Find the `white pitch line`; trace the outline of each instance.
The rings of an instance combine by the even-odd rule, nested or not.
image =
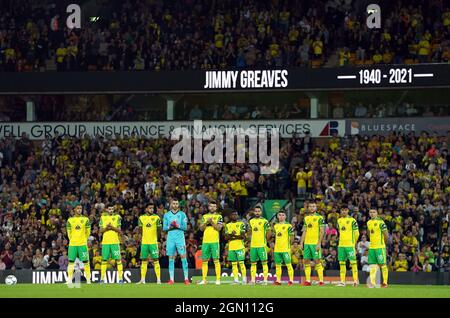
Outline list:
[[[414,77],[434,77],[434,74],[432,73],[425,73],[421,74],[414,74]]]
[[[357,78],[356,75],[346,75],[342,76],[337,76],[337,79],[355,79]]]

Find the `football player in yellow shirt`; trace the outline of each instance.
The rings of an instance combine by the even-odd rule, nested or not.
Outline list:
[[[300,244],[302,250],[303,250],[304,259],[305,281],[301,284],[304,286],[311,286],[311,267],[315,262],[315,269],[317,272],[319,279],[319,286],[324,285],[323,278],[323,266],[321,262],[322,255],[321,254],[321,245],[325,232],[325,224],[322,216],[317,211],[317,204],[314,202],[310,202],[308,206],[307,215],[304,220],[304,227]]]
[[[230,215],[230,222],[225,225],[225,238],[229,241],[228,248],[228,261],[230,261],[232,265],[232,270],[234,278],[234,284],[239,284],[239,280],[238,273],[239,275],[238,263],[241,270],[242,278],[242,284],[246,284],[247,280],[246,273],[246,268],[244,263],[245,259],[245,247],[244,243],[245,233],[245,224],[241,221],[237,220],[239,216],[237,211],[233,211]]]
[[[121,226],[121,216],[115,213],[114,205],[109,204],[107,208],[107,213],[103,214],[100,219],[100,233],[102,236],[102,254],[101,277],[100,283],[102,284],[105,283],[106,273],[108,262],[108,260],[112,259],[116,261],[118,274],[118,279],[120,284],[124,283],[123,282],[123,266],[121,260],[120,244]]]
[[[261,260],[263,271],[263,275],[264,279],[263,284],[267,285],[268,272],[267,255],[267,241],[271,236],[270,228],[269,223],[266,219],[262,217],[262,210],[260,206],[256,206],[253,210],[254,217],[249,221],[248,233],[248,237],[250,237],[250,250],[251,272],[251,279],[250,284],[255,284],[257,267],[257,262]]]
[[[341,217],[337,221],[339,234],[338,257],[339,262],[340,266],[340,277],[341,281],[337,286],[341,287],[345,286],[346,271],[346,265],[347,259],[350,263],[352,272],[353,280],[353,285],[355,288],[358,284],[358,272],[356,254],[356,246],[359,236],[358,224],[354,218],[348,215],[349,211],[348,207],[344,203],[341,209]]]
[[[383,220],[378,217],[378,213],[377,209],[373,208],[369,210],[369,214],[371,219],[367,222],[367,233],[369,237],[370,244],[368,254],[368,263],[370,266],[370,283],[369,288],[373,288],[376,287],[376,275],[380,265],[383,278],[383,282],[381,285],[382,288],[388,288],[388,269],[386,263],[386,243],[388,240],[388,232],[387,227]]]
[[[289,286],[293,285],[294,271],[292,266],[291,257],[291,245],[294,239],[294,235],[292,225],[286,222],[286,213],[282,210],[277,213],[277,217],[278,223],[275,223],[273,227],[273,233],[275,236],[274,259],[276,266],[276,280],[275,285],[281,285],[282,267],[283,263],[286,265],[289,278],[288,285]]]
[[[208,262],[211,257],[214,263],[216,275],[216,285],[220,285],[221,270],[220,263],[220,246],[219,244],[220,232],[223,226],[223,219],[221,215],[217,213],[217,204],[215,201],[211,200],[208,205],[209,213],[204,214],[201,221],[200,230],[204,232],[203,236],[202,245],[202,281],[199,282],[200,285],[206,284],[206,280],[208,272]]]
[[[74,267],[74,263],[77,258],[84,263],[85,275],[88,284],[91,284],[91,276],[87,243],[91,230],[91,225],[89,219],[82,215],[82,205],[77,205],[74,210],[75,215],[67,220],[66,227],[69,240],[68,255],[69,264],[68,265],[68,285],[71,286],[73,278]]]
[[[162,227],[160,217],[154,214],[155,207],[153,202],[150,202],[145,210],[145,214],[141,215],[138,220],[138,226],[142,229],[141,252],[141,279],[137,284],[145,284],[145,280],[147,271],[148,262],[149,258],[152,259],[156,277],[157,279],[157,284],[161,284],[161,280],[159,259],[158,238]]]

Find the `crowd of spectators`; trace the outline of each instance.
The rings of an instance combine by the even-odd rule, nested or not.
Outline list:
[[[424,1],[387,0],[378,2],[382,9],[382,29],[367,29],[366,1],[338,0],[319,1],[305,0],[240,1],[232,0],[194,0],[172,1],[154,0],[96,1],[101,4],[96,22],[89,21],[88,17],[84,17],[81,29],[68,29],[66,25],[66,6],[72,1],[64,0],[57,1],[1,0],[2,13],[0,20],[0,71],[43,71],[55,69],[59,71],[165,70],[253,68],[328,66],[359,64],[448,62],[450,57],[449,44],[450,11],[442,0]]]
[[[84,137],[80,139],[59,136],[34,144],[24,135],[19,139],[8,138],[0,141],[0,269],[45,268],[66,269],[68,241],[64,224],[76,205],[82,205],[93,226],[88,245],[92,267],[99,270],[100,263],[99,218],[106,204],[113,203],[123,219],[123,261],[125,269],[139,267],[140,234],[137,219],[150,199],[154,201],[160,216],[168,209],[168,203],[173,196],[179,198],[181,207],[188,215],[187,250],[190,268],[194,267],[201,244],[200,220],[210,198],[217,201],[226,223],[229,209],[236,209],[245,221],[251,216],[248,212],[250,198],[277,198],[300,202],[291,218],[295,231],[295,242],[292,247],[294,267],[301,268],[302,255],[298,244],[303,228],[304,209],[301,202],[314,199],[326,221],[326,237],[323,242],[323,260],[326,269],[337,269],[336,249],[337,243],[336,223],[341,202],[347,203],[360,228],[361,238],[357,246],[360,269],[367,270],[367,248],[366,225],[369,207],[376,207],[389,228],[388,261],[392,271],[449,271],[450,178],[448,168],[450,136],[431,136],[425,133],[415,137],[412,133],[408,135],[334,137],[328,140],[297,136],[281,140],[280,155],[280,169],[273,175],[261,175],[258,164],[177,164],[170,160],[172,141],[165,139],[147,139],[135,136],[122,138]],[[164,233],[160,248],[162,267],[168,266]],[[227,267],[225,243],[222,239],[222,266]],[[268,253],[272,262],[273,242],[269,242]]]

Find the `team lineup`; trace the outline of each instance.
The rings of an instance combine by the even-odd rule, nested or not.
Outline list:
[[[276,267],[276,278],[275,285],[281,285],[282,265],[286,267],[289,279],[288,286],[294,285],[294,270],[291,263],[291,245],[294,240],[294,232],[291,224],[286,221],[286,213],[282,211],[277,213],[275,222],[271,225],[268,220],[262,217],[262,208],[256,205],[250,212],[253,216],[246,225],[235,210],[229,216],[230,222],[224,224],[222,216],[218,211],[216,202],[212,201],[208,203],[208,212],[202,216],[200,230],[203,231],[202,249],[202,280],[196,284],[207,285],[208,263],[212,258],[216,277],[216,286],[221,284],[220,247],[220,231],[228,242],[228,259],[231,263],[234,280],[233,284],[245,284],[252,285],[256,283],[257,263],[261,263],[263,271],[263,286],[268,284],[268,265],[267,244],[274,237],[274,251],[273,256]],[[149,260],[153,263],[157,284],[161,284],[161,273],[158,242],[162,231],[167,232],[166,250],[169,261],[169,284],[174,284],[175,259],[178,254],[181,259],[185,285],[190,285],[186,255],[185,232],[187,228],[187,218],[185,213],[179,210],[179,202],[175,199],[170,202],[170,210],[164,214],[162,222],[160,218],[155,212],[155,205],[151,202],[137,221],[142,233],[140,259],[141,257],[141,278],[138,284],[145,284]],[[324,271],[322,263],[321,244],[325,234],[325,225],[323,217],[317,210],[317,203],[311,202],[307,207],[300,244],[300,248],[303,252],[303,261],[305,278],[300,284],[304,286],[312,286],[311,274],[313,266],[317,273],[319,286],[324,285]],[[74,215],[68,219],[66,227],[69,240],[68,259],[68,285],[73,284],[74,265],[77,258],[83,263],[87,284],[91,284],[91,275],[87,243],[91,229],[90,221],[83,213],[82,205],[78,205],[74,210]],[[346,285],[345,281],[348,261],[352,272],[353,286],[359,286],[356,252],[356,246],[359,236],[358,224],[354,218],[349,216],[348,206],[342,206],[338,226],[339,237],[338,254],[340,269],[340,282],[336,285],[342,287]],[[105,213],[101,216],[99,226],[102,239],[102,257],[100,285],[106,282],[107,260],[115,259],[120,284],[124,283],[120,249],[121,223],[121,216],[115,213],[114,205],[107,205]],[[377,209],[369,209],[370,219],[367,223],[367,230],[370,242],[368,260],[370,267],[370,281],[368,285],[371,289],[376,286],[376,276],[379,266],[383,277],[382,288],[388,287],[388,269],[386,263],[386,245],[388,238],[387,228],[383,220],[378,217]],[[245,241],[250,242],[250,280],[247,282],[247,269],[244,263],[246,254]],[[239,281],[239,270],[242,278]]]

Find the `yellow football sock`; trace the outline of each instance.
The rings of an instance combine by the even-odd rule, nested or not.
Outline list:
[[[263,273],[264,281],[267,282],[268,276],[268,266],[267,262],[262,262]]]
[[[376,284],[376,277],[378,269],[378,266],[376,265],[370,265],[370,280],[372,285],[375,286]]]
[[[219,260],[214,260],[214,263],[216,275],[216,280],[219,281],[221,277],[221,266]]]
[[[239,263],[242,276],[243,280],[246,279],[247,274],[245,265],[244,261],[240,261]]]
[[[311,282],[311,265],[309,264],[304,264],[305,278],[305,279],[307,282]]]
[[[345,283],[346,279],[346,262],[342,261],[339,262],[340,266],[340,279],[342,283]]]
[[[255,263],[251,263],[251,281],[254,282],[255,282],[256,276],[257,264]]]
[[[69,263],[68,266],[67,270],[68,272],[68,282],[72,283],[73,277],[74,267],[74,263]]]
[[[202,275],[203,281],[207,281],[206,280],[208,273],[208,261],[206,260],[205,259],[202,263]]]
[[[282,270],[282,266],[280,264],[276,264],[276,277],[277,275],[276,280],[277,282],[281,282]]]
[[[358,270],[357,263],[356,261],[352,261],[350,262],[352,273],[354,283],[358,283],[359,280],[358,275]]]
[[[237,262],[232,262],[232,270],[233,276],[235,281],[238,281],[238,277],[239,273],[238,264]]]
[[[317,272],[319,278],[319,282],[323,282],[324,277],[323,276],[323,267],[321,263],[319,263],[315,265],[315,269]]]
[[[117,263],[118,277],[119,281],[122,280],[123,280],[123,265],[121,261],[118,261]]]
[[[102,280],[106,281],[106,277],[107,263],[106,261],[102,261],[101,266],[101,280]]]
[[[149,261],[142,261],[141,266],[141,281],[145,281],[147,272],[148,262]]]
[[[383,278],[383,282],[384,284],[388,284],[388,269],[386,265],[382,265],[381,268]]]
[[[91,276],[90,263],[88,262],[86,263],[84,263],[84,268],[86,280],[89,281],[91,280]]]
[[[293,264],[288,264],[286,265],[287,269],[289,278],[289,281],[293,282],[294,278],[294,271],[292,265]]]
[[[153,262],[155,274],[158,282],[159,280],[160,282],[161,276],[160,264],[158,260],[157,260]]]

